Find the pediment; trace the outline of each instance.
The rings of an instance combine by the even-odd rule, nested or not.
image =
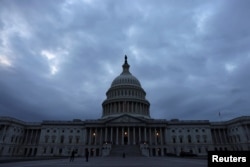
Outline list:
[[[128,115],[123,115],[115,118],[113,118],[106,122],[113,123],[144,123],[144,121],[140,118],[135,117]]]

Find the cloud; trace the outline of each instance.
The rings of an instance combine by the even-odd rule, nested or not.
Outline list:
[[[115,1],[111,0],[103,1],[21,1],[16,0],[10,1],[0,1],[0,115],[7,115],[30,121],[40,121],[44,119],[96,119],[101,117],[101,103],[106,98],[105,94],[115,77],[121,73],[124,55],[127,54],[131,73],[139,79],[151,104],[151,118],[207,119],[217,121],[219,111],[225,120],[244,115],[249,115],[249,88],[250,80],[248,76],[250,53],[249,47],[250,39],[250,31],[248,1],[220,1],[216,2],[206,1],[179,2],[171,1]]]

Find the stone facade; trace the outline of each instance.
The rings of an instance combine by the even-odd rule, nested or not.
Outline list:
[[[74,149],[77,153],[77,156],[84,156],[88,149],[90,156],[105,156],[119,154],[120,149],[131,155],[137,154],[145,156],[156,156],[179,155],[182,151],[188,152],[202,156],[206,156],[208,150],[250,150],[250,116],[243,116],[228,121],[214,122],[207,120],[196,120],[190,121],[174,119],[170,120],[160,119],[154,119],[150,117],[150,104],[146,99],[146,93],[142,87],[138,79],[129,72],[129,66],[127,62],[127,57],[125,57],[125,61],[123,65],[123,71],[119,76],[115,78],[107,92],[107,99],[102,103],[103,109],[102,118],[95,120],[82,120],[76,119],[72,121],[46,121],[34,123],[20,121],[14,118],[6,117],[0,117],[0,157],[36,157],[69,156]]]

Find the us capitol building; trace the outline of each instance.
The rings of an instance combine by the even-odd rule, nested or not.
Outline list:
[[[114,79],[110,87],[106,93],[107,98],[102,102],[102,118],[94,120],[85,120],[75,119],[71,121],[45,121],[33,123],[29,122],[25,122],[11,117],[0,117],[0,157],[36,157],[69,156],[74,149],[77,156],[84,156],[88,149],[90,156],[121,156],[124,152],[128,156],[162,156],[175,155],[179,156],[181,152],[187,152],[195,154],[199,156],[207,156],[207,151],[220,150],[250,150],[250,116],[243,116],[226,121],[216,122],[211,122],[208,120],[182,120],[174,119],[170,120],[162,119],[154,119],[150,117],[150,103],[146,98],[146,93],[138,79],[130,73],[126,55],[125,60],[122,66],[123,70],[121,74]]]

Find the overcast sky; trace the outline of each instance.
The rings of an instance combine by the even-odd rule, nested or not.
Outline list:
[[[250,22],[250,0],[219,0],[215,1],[187,0],[150,1],[128,0],[121,1],[115,0],[71,0],[67,1],[59,0],[0,0],[0,116],[9,116],[26,121],[58,120],[87,119],[100,119],[102,112],[101,104],[106,98],[105,94],[115,77],[121,74],[125,54],[127,55],[131,73],[138,78],[147,94],[147,99],[151,102],[150,110],[152,118],[171,119],[175,118],[187,120],[207,119],[211,121],[229,120],[239,116],[250,115]]]

